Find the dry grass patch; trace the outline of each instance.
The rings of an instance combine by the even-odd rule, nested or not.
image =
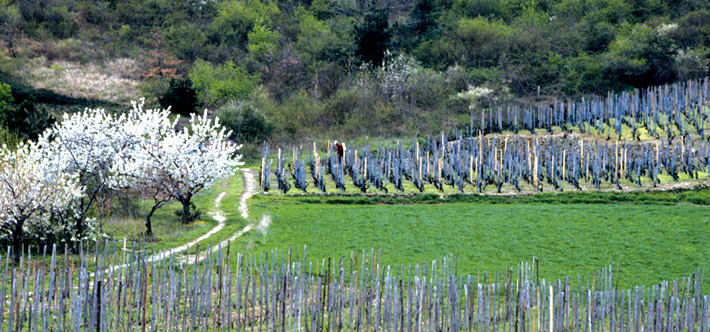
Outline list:
[[[21,72],[21,76],[35,89],[45,89],[55,93],[75,98],[94,100],[123,104],[129,104],[131,100],[135,100],[140,95],[138,78],[140,70],[139,66],[135,60],[124,58],[107,60],[100,63],[83,63],[63,60],[51,61],[44,57],[31,59]]]

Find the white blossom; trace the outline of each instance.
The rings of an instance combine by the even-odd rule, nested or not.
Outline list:
[[[70,173],[58,171],[47,164],[50,160],[42,157],[39,147],[33,144],[22,144],[14,151],[4,146],[0,149],[0,223],[3,235],[9,237],[13,244],[17,260],[23,239],[23,235],[32,227],[50,228],[49,221],[50,214],[66,210],[79,197],[84,194],[77,178]]]
[[[678,29],[679,25],[676,23],[663,23],[665,24],[661,24],[656,28],[656,32],[661,36],[666,36],[674,32]]]
[[[495,90],[484,86],[479,86],[469,85],[467,90],[460,92],[450,98],[454,99],[458,99],[466,101],[469,105],[469,109],[473,110],[483,101],[496,101],[498,97]]]
[[[188,124],[181,130],[175,130],[176,123],[147,132],[140,144],[135,145],[123,162],[115,164],[114,173],[124,175],[120,178],[123,186],[147,188],[153,193],[156,203],[162,200],[174,199],[179,201],[189,208],[191,198],[202,189],[210,187],[217,180],[232,175],[236,166],[242,165],[241,158],[236,152],[242,147],[228,140],[229,132],[219,124],[219,119],[211,120],[205,112],[201,117],[193,114]]]

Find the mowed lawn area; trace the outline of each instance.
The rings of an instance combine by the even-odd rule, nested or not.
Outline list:
[[[540,278],[553,279],[586,274],[612,264],[619,267],[619,286],[650,285],[666,280],[685,277],[698,268],[710,272],[710,206],[693,205],[631,204],[565,204],[515,203],[373,204],[345,204],[315,203],[296,198],[258,195],[251,199],[252,219],[266,213],[273,219],[266,231],[254,231],[240,238],[242,249],[250,252],[269,251],[275,248],[286,251],[290,245],[301,250],[307,244],[309,260],[347,256],[353,251],[380,249],[382,262],[395,265],[431,261],[452,254],[457,257],[459,272],[501,271],[537,257],[539,261]],[[706,280],[706,289],[710,289],[710,280]]]

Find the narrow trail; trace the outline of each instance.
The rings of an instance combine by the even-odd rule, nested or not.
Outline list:
[[[144,262],[157,262],[188,250],[211,237],[222,230],[226,225],[226,217],[224,212],[221,208],[221,203],[227,192],[223,190],[215,199],[213,209],[209,213],[210,217],[217,221],[217,225],[206,233],[195,239],[183,245],[156,253],[145,258]],[[249,198],[257,192],[257,182],[253,170],[244,168],[239,170],[243,175],[244,188],[239,201],[239,210],[243,218],[247,219],[249,216],[247,203]],[[233,235],[228,239],[220,242],[198,258],[197,261],[201,261],[210,253],[217,250],[221,247],[226,246],[229,241],[232,241],[255,227],[264,233],[271,221],[270,216],[264,215],[258,225],[249,224],[241,230]],[[129,267],[130,263],[114,265],[102,271],[102,274],[109,274],[116,270]],[[182,261],[189,263],[194,262],[196,258],[194,254],[180,257]]]
[[[249,216],[247,203],[248,199],[256,193],[257,182],[253,170],[249,169],[242,169],[243,178],[244,182],[244,190],[240,196],[239,209],[241,215],[244,219],[248,219]]]
[[[253,229],[255,229],[265,235],[271,222],[271,216],[267,214],[262,215],[258,224],[250,223],[240,230],[236,232],[231,236],[213,246],[198,257],[191,255],[184,257],[184,262],[190,264],[204,260],[208,255],[225,247],[230,243]],[[249,216],[248,205],[248,199],[257,193],[257,183],[255,174],[252,169],[242,169],[242,173],[244,182],[244,190],[241,195],[238,209],[245,220],[248,220]]]

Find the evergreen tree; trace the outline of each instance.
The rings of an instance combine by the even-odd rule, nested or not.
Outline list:
[[[391,37],[391,33],[389,25],[387,12],[381,9],[377,9],[371,11],[366,15],[362,24],[355,29],[356,51],[356,55],[361,61],[376,65],[381,65],[384,58],[385,52],[389,46]]]
[[[434,32],[438,29],[437,12],[436,4],[434,0],[418,0],[410,16],[413,26],[413,30],[420,36],[425,36]]]
[[[171,111],[174,113],[188,116],[195,111],[198,103],[197,93],[193,86],[192,81],[188,78],[181,78],[179,79],[171,79],[169,85],[167,92],[158,100],[161,106],[166,108],[171,106]]]

